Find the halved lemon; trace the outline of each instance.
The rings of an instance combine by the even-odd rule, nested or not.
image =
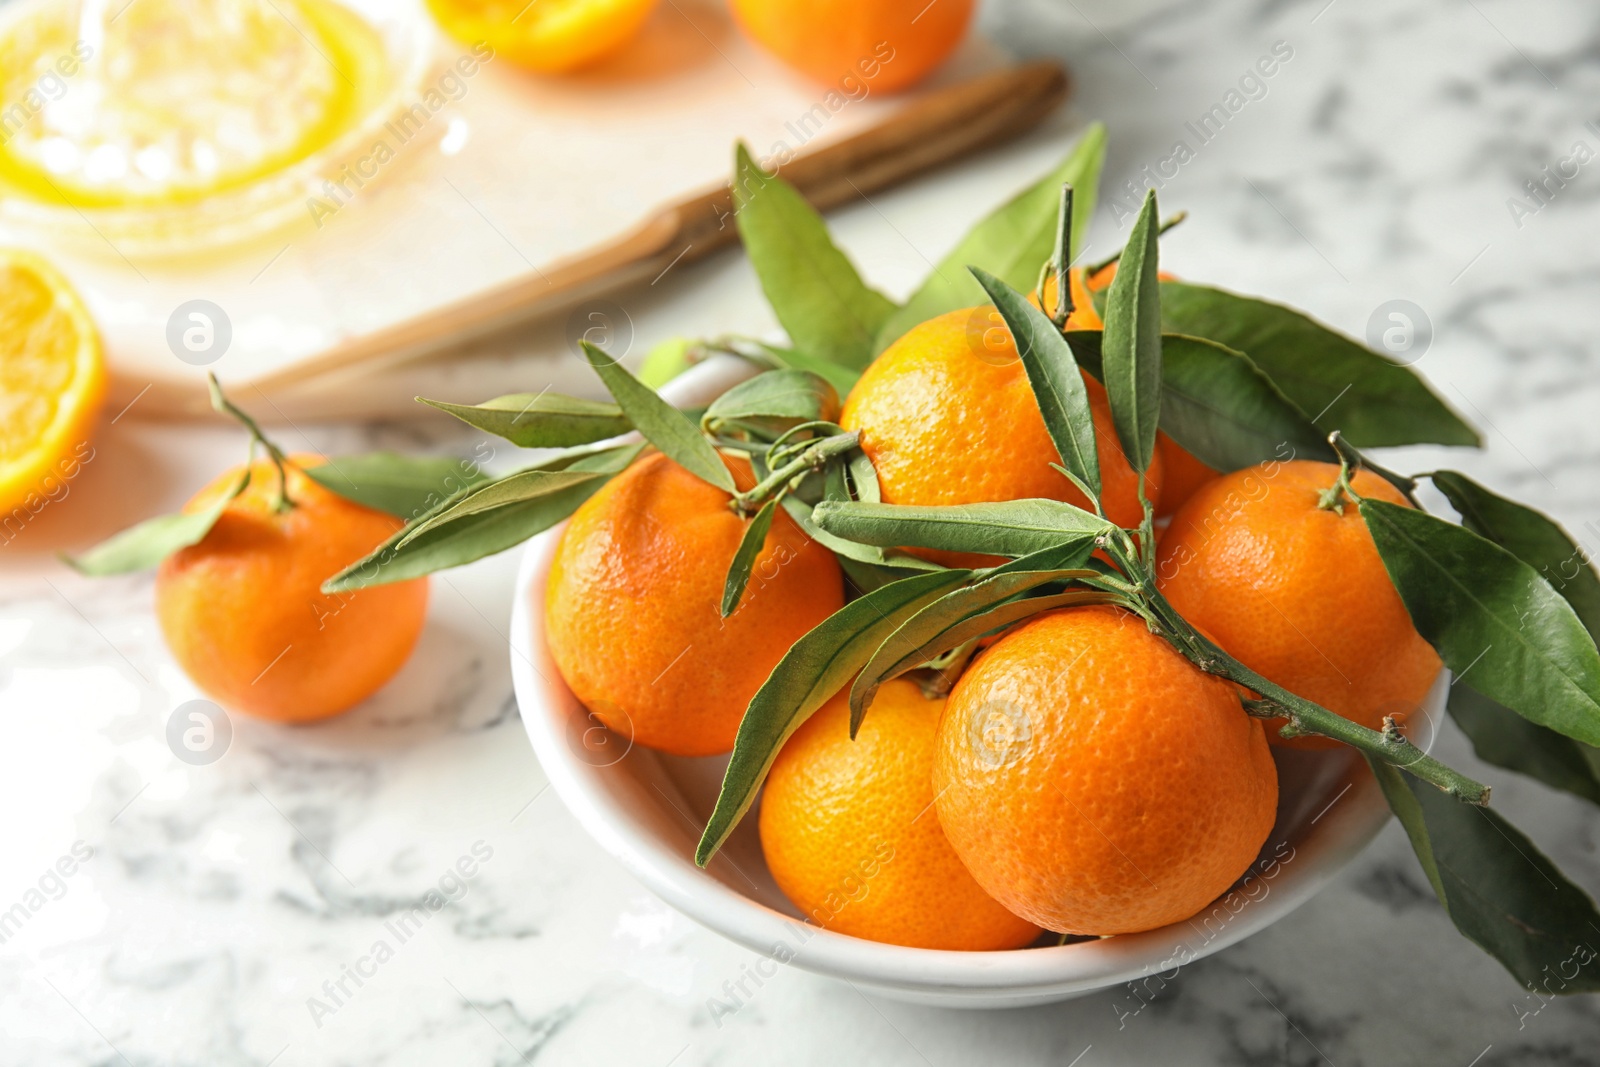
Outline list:
[[[81,467],[92,458],[91,431],[105,396],[107,379],[99,337],[85,306],[66,278],[40,256],[22,250],[0,249],[0,528],[15,536],[15,527],[64,494]]]

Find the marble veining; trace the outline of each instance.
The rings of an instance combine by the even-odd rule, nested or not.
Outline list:
[[[1600,1064],[1600,1009],[1592,999],[1543,1002],[1523,992],[1486,956],[1454,935],[1395,826],[1321,895],[1282,923],[1173,977],[1036,1010],[965,1014],[883,1002],[789,967],[751,984],[752,955],[696,927],[644,892],[576,826],[551,792],[515,718],[504,638],[514,553],[439,577],[422,645],[399,679],[351,715],[312,729],[285,729],[235,716],[229,751],[209,766],[178,762],[163,740],[168,714],[196,692],[167,657],[150,612],[150,579],[80,580],[48,554],[169,508],[244,449],[227,430],[160,428],[127,419],[106,430],[78,486],[0,552],[0,916],[22,914],[0,941],[0,1064],[249,1067],[440,1065],[972,1064],[1493,1065]],[[1068,0],[987,0],[983,28],[1018,53],[1064,58],[1078,81],[1068,113],[1031,138],[836,214],[839,239],[886,290],[904,294],[977,213],[1043,169],[1091,116],[1111,127],[1107,192],[1090,235],[1091,257],[1109,252],[1129,223],[1114,206],[1120,183],[1162,173],[1162,207],[1193,213],[1163,244],[1164,265],[1185,275],[1289,301],[1358,336],[1385,300],[1414,300],[1431,318],[1434,338],[1417,365],[1486,436],[1482,454],[1420,447],[1390,457],[1411,470],[1453,465],[1554,513],[1592,549],[1600,547],[1600,393],[1593,300],[1600,260],[1600,9],[1574,0],[1519,5],[1508,0]],[[620,295],[643,345],[673,334],[773,328],[746,262],[733,254],[675,271],[654,287]],[[1479,764],[1450,725],[1437,752],[1494,783],[1497,803],[1589,890],[1600,890],[1595,808]],[[286,445],[340,452],[389,446],[468,455],[480,440],[430,420],[415,425],[282,427]],[[450,370],[450,395],[463,398],[475,366],[519,367],[524,389],[584,380],[546,349],[483,354]],[[1190,128],[1273,48],[1293,53],[1204,141]],[[1597,156],[1537,198],[1527,188],[1582,144]],[[742,978],[749,993],[732,1012],[716,1006]]]

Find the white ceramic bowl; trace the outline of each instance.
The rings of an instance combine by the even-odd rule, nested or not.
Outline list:
[[[1227,894],[1191,920],[1151,931],[1059,946],[976,953],[914,949],[862,940],[809,926],[776,887],[761,856],[754,808],[706,870],[695,867],[692,854],[714,803],[727,757],[683,758],[656,753],[599,727],[565,685],[544,645],[544,584],[560,526],[528,543],[519,571],[510,632],[512,674],[523,723],[550,782],[580,823],[656,895],[698,923],[758,953],[901,1000],[956,1007],[1015,1007],[1057,1001],[1154,975],[1211,954],[1266,927],[1308,900],[1374,838],[1389,816],[1380,790],[1355,753],[1276,752],[1280,782],[1279,817],[1255,867]],[[746,373],[736,362],[707,362],[663,390],[677,404],[704,404]],[[1448,679],[1441,673],[1414,724],[1430,735],[1440,720]]]

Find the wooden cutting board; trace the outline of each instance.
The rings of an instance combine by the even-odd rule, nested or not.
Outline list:
[[[795,76],[747,43],[709,0],[666,0],[634,47],[599,69],[568,79],[540,79],[492,59],[465,77],[445,73],[463,49],[439,39],[439,63],[418,91],[438,90],[444,104],[391,143],[373,178],[308,196],[306,216],[251,243],[196,257],[130,261],[113,247],[46,247],[84,294],[103,332],[114,383],[109,408],[137,418],[207,417],[204,373],[213,370],[228,388],[260,390],[279,421],[308,413],[297,394],[400,361],[440,356],[467,342],[565,311],[608,290],[643,281],[737,241],[726,184],[735,139],[745,139],[759,158],[793,155],[780,171],[822,210],[854,200],[984,145],[1020,133],[1047,115],[1068,93],[1065,72],[1051,63],[1016,66],[981,39],[972,39],[931,84],[896,96],[830,91]],[[226,315],[232,336],[225,354],[205,367],[179,360],[168,342],[174,310],[195,299],[209,301]],[[369,410],[353,404],[350,415],[412,414]],[[26,233],[2,238],[29,244]]]

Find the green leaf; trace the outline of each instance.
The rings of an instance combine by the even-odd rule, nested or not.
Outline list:
[[[731,474],[709,441],[704,437],[695,423],[638,380],[602,350],[586,341],[580,341],[582,351],[622,410],[643,437],[674,462],[702,480],[731,494],[737,491]]]
[[[847,456],[847,467],[851,486],[854,491],[855,498],[863,502],[876,503],[881,501],[881,487],[871,460],[864,452],[856,451]]]
[[[1337,454],[1322,433],[1246,356],[1211,341],[1175,334],[1162,334],[1162,392],[1160,428],[1207,465],[1226,473],[1272,459],[1306,458],[1337,462]],[[1070,331],[1065,335],[1080,365],[1095,378],[1102,378],[1101,354],[1102,334],[1098,331]]]
[[[1091,490],[1091,497],[1098,499],[1102,490],[1095,430],[1087,389],[1069,344],[1054,322],[1013,287],[976,266],[971,271],[992,300],[1011,333],[1048,430],[1064,466]]]
[[[906,546],[1004,556],[1021,556],[1084,538],[1091,539],[1115,528],[1107,521],[1064,502],[1040,499],[947,506],[917,506],[859,502],[845,503],[823,501],[814,508],[811,520],[824,531],[851,541],[880,546]]]
[[[364,506],[389,513],[405,519],[418,517],[455,493],[486,481],[488,477],[474,460],[411,457],[389,452],[374,452],[330,459],[326,464],[303,468],[305,474],[328,490]]]
[[[1179,335],[1163,335],[1161,428],[1201,461],[1224,473],[1275,459],[1300,458],[1337,462],[1337,454],[1323,433],[1246,356],[1211,341]]]
[[[1468,679],[1474,688],[1532,721],[1590,745],[1600,743],[1600,653],[1569,604],[1544,581],[1534,569],[1499,546],[1466,529],[1422,511],[1365,497],[1359,507],[1386,567],[1419,633],[1431,643],[1458,679]]]
[[[1457,471],[1437,471],[1430,478],[1460,514],[1465,527],[1506,549],[1544,577],[1570,604],[1592,637],[1600,638],[1600,583],[1585,551],[1553,520],[1534,509],[1495,494]]]
[[[1523,719],[1511,710],[1458,681],[1450,689],[1449,709],[1453,717],[1471,740],[1477,756],[1486,762],[1524,774],[1548,785],[1600,804],[1600,750]]]
[[[1105,127],[1097,122],[1090,126],[1067,157],[1052,171],[979,222],[938,265],[902,308],[889,317],[879,334],[874,350],[881,351],[913,327],[946,312],[982,304],[985,292],[967,271],[970,266],[978,266],[1014,288],[1025,291],[1036,283],[1041,266],[1051,255],[1058,238],[1058,214],[1061,185],[1068,182],[1074,186],[1073,233],[1075,247],[1092,221],[1106,145]]]
[[[834,244],[821,217],[791,184],[760,169],[742,142],[737,146],[733,192],[735,216],[741,238],[772,308],[796,348],[812,356],[860,371],[871,360],[875,336],[896,306],[886,297],[866,285],[846,256]]]
[[[640,365],[638,379],[648,387],[658,390],[669,381],[688,370],[693,365],[690,359],[690,353],[695,343],[687,338],[673,338],[656,344],[646,354]]]
[[[1337,428],[1347,440],[1360,448],[1424,443],[1471,446],[1481,445],[1480,435],[1451,410],[1417,374],[1293,309],[1213,288],[1171,281],[1160,283],[1163,328],[1170,332],[1206,338],[1246,354],[1325,434]]]
[[[403,545],[435,528],[460,520],[472,515],[549,496],[573,487],[609,477],[609,473],[583,469],[575,467],[554,471],[536,469],[520,471],[475,487],[459,495],[409,526],[399,544]]]
[[[706,865],[749,808],[783,744],[802,723],[850,680],[885,636],[919,608],[970,577],[970,570],[941,570],[894,581],[849,603],[798,640],[778,663],[746,709],[714,810],[696,850],[696,864]]]
[[[762,344],[761,348],[773,361],[785,367],[814,374],[828,382],[840,396],[847,395],[861,375],[859,371],[790,348]]]
[[[78,572],[91,577],[110,576],[152,569],[173,553],[200,542],[209,532],[226,508],[248,485],[251,476],[247,467],[231,491],[221,495],[208,507],[199,511],[158,516],[124,530],[77,556],[63,554],[61,558]]]
[[[1048,609],[1091,596],[1105,598],[1093,590],[1075,590],[1070,598],[1046,597],[1013,600],[1040,586],[1094,575],[1098,572],[1081,569],[1095,546],[1086,540],[1062,564],[1050,569],[1028,570],[1000,569],[973,584],[954,589],[912,615],[883,640],[857,676],[850,693],[850,731],[853,738],[881,685],[985,633]]]
[[[903,571],[943,570],[940,565],[905,553],[887,554],[883,547],[864,544],[837,536],[819,527],[813,519],[814,505],[786,494],[781,500],[784,508],[808,536],[843,560],[850,560],[873,567],[883,567]]]
[[[702,424],[709,432],[728,425],[774,436],[802,422],[837,420],[839,411],[839,395],[829,382],[815,374],[803,370],[784,369],[765,372],[735,386],[712,402],[702,419]]]
[[[771,526],[778,502],[777,497],[767,500],[746,527],[726,575],[724,592],[721,604],[721,617],[726,618],[733,614],[746,588],[754,565],[762,549]]]
[[[419,397],[420,402],[441,410],[480,430],[497,435],[523,447],[569,447],[601,441],[628,432],[634,426],[617,405],[545,392],[536,394],[513,394],[495,398],[478,405],[462,405]]]
[[[1155,191],[1150,189],[1131,231],[1106,299],[1102,348],[1104,383],[1117,434],[1128,462],[1136,471],[1147,471],[1153,454],[1162,400],[1161,295],[1157,276],[1159,224]]]
[[[608,478],[624,469],[644,449],[642,443],[553,459],[533,471],[552,472],[580,466],[580,470],[595,474],[554,491],[484,510],[459,510],[448,521],[442,518],[480,489],[457,494],[389,538],[384,544],[323,583],[323,592],[334,593],[406,580],[464,564],[506,550],[564,520],[603,485]],[[533,472],[516,472],[509,479]]]
[[[1600,965],[1593,945],[1600,934],[1600,915],[1591,899],[1534,846],[1529,839],[1492,809],[1460,802],[1398,767],[1367,757],[1387,799],[1408,834],[1414,850],[1447,914],[1460,932],[1495,958],[1525,987],[1558,995],[1600,991]]]

